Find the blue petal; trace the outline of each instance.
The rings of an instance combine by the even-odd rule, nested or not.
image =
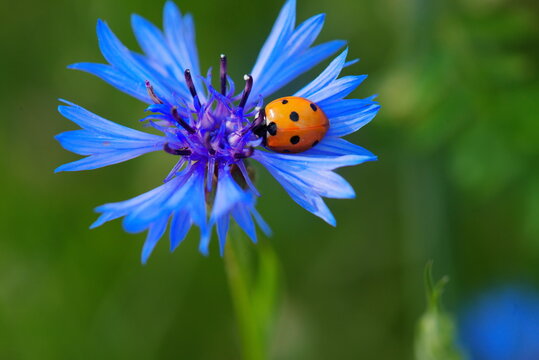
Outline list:
[[[173,1],[167,1],[164,8],[163,17],[165,34],[170,48],[183,69],[189,69],[195,74],[200,75],[200,70],[198,62],[198,55],[195,40],[195,35],[194,24],[190,15],[187,15],[182,18],[181,12]]]
[[[190,193],[195,190],[197,184],[200,180],[194,171],[184,171],[171,181],[161,186],[164,190],[155,195],[145,203],[141,204],[132,210],[125,218],[123,222],[124,229],[129,232],[138,232],[147,228],[149,224],[164,216],[168,216],[173,212],[179,210],[190,210],[187,205],[190,200],[200,194]]]
[[[327,207],[322,201],[321,197],[349,198],[354,196],[353,189],[344,179],[330,171],[340,167],[354,165],[376,158],[370,152],[345,140],[336,138],[326,138],[315,148],[300,154],[282,154],[258,151],[254,154],[253,158],[262,163],[281,184],[296,202],[309,211],[334,225],[335,219]]]
[[[330,171],[340,166],[349,165],[354,156],[328,157],[321,157],[293,155],[284,155],[262,152],[255,152],[253,158],[262,163],[279,182],[296,202],[307,210],[320,217],[332,225],[335,225],[335,219],[321,198],[321,196],[332,197],[341,197],[348,198],[354,196],[352,189],[344,179]]]
[[[264,164],[269,170],[270,166],[275,171],[280,173],[281,177],[290,182],[294,182],[298,186],[310,191],[314,192],[318,195],[330,198],[351,198],[355,197],[354,191],[348,182],[343,178],[330,170],[324,170],[320,168],[312,167],[302,162],[280,161],[274,159],[270,162],[268,161]]]
[[[324,203],[320,196],[309,189],[298,185],[298,182],[291,182],[285,179],[280,172],[268,167],[268,169],[271,173],[283,187],[292,198],[298,204],[308,211],[321,218],[332,226],[336,225],[335,218]]]
[[[189,98],[189,92],[184,79],[184,69],[177,61],[167,46],[167,42],[161,31],[149,21],[138,15],[134,14],[132,17],[132,27],[139,44],[147,56],[167,71],[167,76],[174,84],[180,94],[185,98]]]
[[[290,0],[283,7],[266,42],[262,48],[251,73],[254,83],[250,100],[247,107],[254,106],[259,95],[266,97],[270,95],[319,63],[332,54],[346,43],[342,41],[336,41],[330,42],[310,48],[323,26],[325,15],[317,15],[307,20],[294,31],[295,17],[295,0]]]
[[[157,241],[162,237],[169,219],[172,215],[170,238],[172,251],[181,243],[194,222],[201,230],[201,243],[209,242],[211,232],[206,223],[203,165],[197,164],[180,172],[176,177],[167,183],[146,193],[126,201],[106,204],[95,209],[102,214],[91,227],[93,228],[101,225],[105,222],[125,216],[123,223],[125,230],[129,232],[139,232],[149,228],[148,236],[144,248],[142,257],[143,263],[147,260]]]
[[[154,73],[159,75],[161,80],[165,80],[166,85],[171,85],[171,81],[174,79],[171,79],[168,69],[157,59],[148,57],[145,55],[138,53],[134,51],[130,51],[131,56],[142,66],[146,68],[151,69]]]
[[[219,178],[211,217],[215,220],[224,216],[234,207],[238,204],[247,200],[247,193],[243,190],[240,187],[233,179],[228,169],[221,168],[219,172]]]
[[[81,155],[89,155],[89,157],[58,167],[55,171],[72,171],[93,169],[125,161],[139,156],[146,153],[162,149],[165,138],[161,136],[141,132],[109,121],[73,104],[72,106],[59,106],[59,113],[83,128],[82,130],[69,131],[55,136],[61,145],[68,150]]]
[[[340,138],[326,136],[317,146],[303,153],[304,156],[323,157],[332,157],[351,156],[355,159],[354,165],[368,161],[373,161],[377,159],[377,157],[369,151],[359,146]]]
[[[92,229],[102,225],[106,222],[125,216],[136,209],[143,204],[151,200],[162,192],[168,191],[170,185],[166,185],[166,184],[147,192],[129,200],[115,203],[110,203],[102,205],[96,208],[95,211],[102,213],[100,216],[90,227]],[[174,179],[169,183],[173,183]]]
[[[263,97],[267,97],[299,76],[309,70],[344,46],[346,42],[339,40],[335,40],[314,47],[306,51],[300,56],[290,59],[285,63],[275,67],[275,72],[271,76],[272,72],[264,73],[262,78],[252,87],[257,86],[253,93],[256,94],[257,89],[260,88],[259,92]]]
[[[74,130],[59,134],[55,137],[65,149],[80,155],[91,155],[99,153],[107,153],[117,151],[125,151],[144,148],[153,151],[162,149],[163,138],[158,136],[154,139],[150,140],[142,139],[132,139],[118,138],[111,136],[104,136],[100,134],[85,130]]]
[[[70,102],[63,101],[71,106],[59,105],[58,110],[63,116],[72,121],[84,129],[107,136],[111,136],[128,139],[153,140],[161,138],[161,137],[136,130],[126,127],[105,119],[81,107]]]
[[[55,170],[56,173],[64,171],[74,171],[91,170],[115,164],[123,162],[137,157],[149,152],[156,151],[156,148],[141,148],[128,151],[123,150],[115,152],[95,154],[82,159],[59,166]]]
[[[205,256],[209,256],[209,246],[211,238],[211,233],[210,228],[201,228],[201,232],[199,246],[199,252]]]
[[[294,78],[311,69],[319,63],[332,55],[344,46],[346,45],[346,41],[342,40],[333,40],[315,46],[305,51],[300,57],[296,57],[287,62],[284,73],[297,74]]]
[[[148,95],[145,83],[134,79],[120,72],[110,65],[94,63],[76,63],[68,66],[69,69],[80,70],[94,75],[105,81],[119,90],[124,92],[131,96],[132,96],[145,103],[153,103]]]
[[[333,225],[335,225],[335,219],[323,201],[321,197],[340,198],[350,198],[355,196],[353,189],[343,178],[331,171],[343,166],[355,165],[368,160],[374,160],[375,156],[366,150],[339,138],[326,137],[314,148],[300,154],[283,154],[260,151],[254,153],[253,158],[265,166],[268,170],[281,184],[290,195],[299,205]]]
[[[250,213],[247,207],[243,204],[235,207],[232,211],[232,215],[235,220],[245,233],[249,236],[251,240],[255,243],[257,242],[256,228]]]
[[[314,202],[317,208],[316,212],[313,214],[321,218],[329,224],[334,227],[337,225],[336,220],[334,216],[328,207],[325,203],[320,197],[316,197],[315,199],[314,197]]]
[[[355,198],[355,193],[351,185],[342,177],[336,173],[331,171],[317,171],[305,170],[297,173],[281,170],[281,173],[285,174],[291,181],[301,181],[305,186],[309,187],[319,195],[326,198],[347,199]]]
[[[206,226],[206,197],[204,183],[205,179],[204,172],[205,168],[205,164],[201,163],[198,163],[195,170],[193,187],[189,191],[189,200],[186,205],[189,210],[194,223],[202,228]],[[207,229],[203,229],[204,231]]]
[[[185,46],[189,55],[189,62],[192,68],[195,73],[200,73],[198,54],[196,43],[196,39],[194,21],[192,15],[188,13],[189,14],[184,15],[183,22],[183,35],[185,43]]]
[[[331,105],[324,105],[324,111],[330,120],[330,125],[327,136],[344,136],[353,133],[371,121],[377,114],[380,108],[378,104],[355,99],[347,99],[336,102]]]
[[[160,217],[168,217],[174,212],[182,210],[189,210],[181,207],[171,208],[167,206],[173,196],[181,192],[184,193],[189,190],[189,180],[193,181],[192,171],[188,170],[184,170],[177,175],[174,179],[148,192],[131,199],[121,202],[105,204],[96,208],[97,212],[103,213],[91,227],[94,228],[101,225],[105,222],[113,220],[125,216],[124,223],[124,228],[130,232],[138,232],[147,228]]]
[[[144,231],[153,222],[162,217],[167,216],[171,213],[170,209],[165,208],[166,202],[171,198],[173,194],[179,191],[185,194],[185,190],[182,191],[183,187],[179,186],[179,181],[171,181],[159,187],[163,190],[156,194],[146,202],[137,204],[137,206],[130,209],[129,213],[125,217],[123,221],[123,227],[128,232],[134,233]]]
[[[217,231],[219,242],[220,251],[220,255],[223,256],[226,243],[229,226],[230,218],[228,214],[225,216],[223,216],[217,220],[216,224],[217,226]]]
[[[319,104],[322,109],[325,103],[335,99],[341,99],[347,96],[359,86],[367,77],[367,75],[361,75],[359,76],[346,76],[336,80],[321,90],[314,94],[309,97],[309,100]]]
[[[344,64],[344,68],[348,67],[357,63],[357,61],[358,63],[360,59],[354,59],[349,61],[348,61]]]
[[[320,14],[310,18],[297,27],[293,34],[290,38],[287,43],[287,52],[291,56],[303,50],[309,48],[316,39],[320,33],[324,25],[325,18],[325,14]]]
[[[197,49],[195,41],[195,32],[194,25],[191,15],[186,15],[182,18],[181,12],[173,1],[167,1],[165,5],[163,14],[164,30],[167,45],[176,62],[182,71],[190,69],[193,76],[193,80],[201,98],[201,102],[205,100],[205,95],[201,92],[204,88],[199,78],[201,74],[199,65]],[[184,79],[181,75],[180,80]]]
[[[271,59],[275,57],[281,52],[283,47],[291,36],[292,34],[295,21],[296,9],[296,0],[288,0],[281,10],[267,39],[258,55],[257,59],[251,73],[256,82],[260,82],[264,73],[266,72],[266,68],[271,65]]]
[[[226,232],[228,228],[228,221],[231,214],[240,226],[254,242],[256,239],[256,229],[249,212],[254,211],[254,196],[248,191],[244,190],[235,182],[230,173],[228,168],[220,168],[216,194],[213,207],[210,223],[217,223],[217,227],[221,250],[222,254],[226,240]]]
[[[113,33],[105,22],[99,20],[97,24],[97,34],[100,48],[102,53],[105,58],[111,65],[143,86],[145,86],[145,80],[150,81],[156,93],[162,98],[170,102],[173,100],[171,96],[175,89],[167,87],[168,82],[160,77],[155,71],[143,65],[133,57],[131,53],[119,40]]]
[[[144,244],[143,249],[141,255],[141,260],[143,264],[146,264],[148,259],[160,238],[161,238],[166,230],[167,225],[168,221],[168,217],[164,217],[159,219],[154,223],[150,226],[145,243]]]
[[[137,14],[133,14],[131,17],[131,25],[136,38],[141,48],[148,57],[159,61],[165,64],[173,64],[172,58],[170,54],[169,50],[166,46],[166,41],[160,29],[149,21]]]
[[[190,217],[188,213],[184,211],[180,211],[175,213],[172,220],[170,228],[170,249],[171,251],[175,250],[184,239],[187,234],[192,226],[192,222]]]
[[[252,214],[257,224],[265,235],[269,237],[272,236],[272,230],[256,209],[253,207],[251,211]]]
[[[339,56],[335,58],[321,74],[310,83],[302,89],[297,92],[294,96],[302,97],[307,98],[318,92],[323,89],[336,79],[342,70],[345,64],[346,58],[348,53],[348,49],[345,49]]]
[[[357,165],[367,160],[364,155],[354,154],[350,154],[338,156],[329,156],[325,155],[321,156],[315,153],[309,155],[310,150],[300,154],[284,154],[256,151],[252,157],[257,160],[274,164],[276,163],[302,166],[306,168],[309,167],[324,170],[333,170],[341,167]],[[319,147],[320,144],[316,146]]]

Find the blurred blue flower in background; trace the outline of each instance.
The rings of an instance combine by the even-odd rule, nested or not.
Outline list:
[[[344,41],[332,41],[312,46],[323,26],[325,15],[317,15],[295,27],[295,0],[290,0],[283,7],[268,38],[262,48],[250,75],[246,75],[244,90],[236,94],[234,82],[227,76],[227,56],[221,55],[219,89],[213,88],[211,68],[204,77],[199,68],[193,20],[189,14],[183,16],[173,2],[167,2],[164,9],[164,32],[137,14],[132,16],[132,24],[135,35],[144,54],[133,52],[126,48],[112,32],[105,22],[97,21],[97,34],[101,51],[108,64],[84,63],[72,64],[70,68],[88,72],[149,105],[146,110],[151,114],[142,120],[162,134],[155,135],[128,128],[106,120],[70,102],[58,107],[61,114],[83,128],[61,134],[56,137],[63,147],[85,158],[60,166],[56,171],[78,171],[98,168],[125,161],[153,151],[164,151],[179,158],[161,186],[130,200],[102,205],[96,209],[101,215],[91,227],[97,227],[108,221],[122,217],[125,230],[131,232],[149,231],[142,252],[142,262],[146,261],[170,222],[170,245],[172,250],[178,246],[193,225],[199,226],[201,232],[200,251],[207,254],[213,226],[217,228],[221,251],[224,246],[231,216],[252,240],[256,241],[255,221],[266,234],[270,231],[255,208],[255,201],[259,193],[252,182],[247,160],[254,159],[264,165],[299,205],[333,225],[336,221],[321,198],[353,198],[355,194],[349,183],[334,172],[338,168],[376,159],[370,152],[341,138],[359,129],[375,116],[379,108],[373,97],[362,99],[345,99],[367,76],[338,76],[343,68],[354,63],[346,61],[347,49],[337,56],[319,76],[295,94],[318,104],[329,118],[329,131],[316,147],[299,154],[282,154],[268,151],[256,131],[263,120],[262,110],[263,100],[346,45]]]
[[[539,293],[529,288],[516,286],[495,289],[483,294],[467,307],[461,318],[460,336],[463,347],[469,353],[471,360],[532,360],[539,359]]]

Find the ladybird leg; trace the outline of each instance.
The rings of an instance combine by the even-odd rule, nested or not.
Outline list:
[[[264,123],[265,119],[265,109],[263,108],[258,112],[257,116],[251,124],[252,125],[250,125],[252,129],[255,129],[259,127]]]
[[[169,143],[165,143],[163,149],[166,152],[173,155],[189,156],[192,153],[191,150],[187,149],[188,148],[180,149],[175,149],[170,147]]]

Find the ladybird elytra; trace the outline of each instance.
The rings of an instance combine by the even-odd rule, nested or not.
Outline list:
[[[320,142],[327,132],[329,127],[329,120],[321,108],[316,104],[307,99],[300,97],[289,96],[274,100],[265,106],[265,123],[267,131],[266,138],[266,146],[273,151],[283,153],[297,153],[305,151],[311,148]]]

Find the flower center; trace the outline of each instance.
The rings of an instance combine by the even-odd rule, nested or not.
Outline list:
[[[162,149],[167,153],[182,157],[165,181],[170,180],[184,164],[203,162],[207,164],[207,173],[213,175],[215,169],[225,166],[236,166],[243,172],[245,167],[242,160],[251,157],[255,151],[255,147],[261,145],[262,139],[257,131],[264,122],[263,100],[261,96],[256,106],[246,109],[253,84],[253,78],[249,75],[244,75],[245,87],[240,95],[234,96],[234,84],[227,74],[227,57],[221,54],[220,63],[220,88],[218,92],[211,84],[211,70],[206,78],[199,77],[207,90],[205,96],[200,97],[195,86],[195,82],[189,69],[184,71],[185,83],[191,99],[186,100],[184,96],[174,96],[174,103],[165,100],[157,94],[151,84],[147,80],[146,85],[148,94],[154,104],[150,105],[147,110],[154,114],[149,117],[151,126],[163,132],[168,140]],[[244,176],[246,181],[250,181],[245,170]]]

